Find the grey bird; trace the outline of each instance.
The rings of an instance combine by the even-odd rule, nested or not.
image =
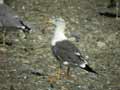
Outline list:
[[[80,51],[75,45],[71,43],[65,35],[64,32],[65,28],[66,28],[64,19],[60,17],[61,18],[54,17],[50,19],[49,22],[50,23],[54,24],[55,26],[55,30],[54,35],[52,39],[51,43],[53,54],[59,62],[60,64],[60,69],[62,65],[64,65],[68,66],[67,72],[68,76],[69,74],[70,67],[79,67],[89,72],[97,74],[97,72],[92,69],[88,64],[88,63],[85,58],[81,55]]]
[[[0,27],[1,27],[0,31],[4,32],[3,33],[3,42],[2,40],[4,46],[6,42],[5,41],[5,33],[9,31],[14,28],[15,28],[15,30],[21,29],[23,32],[28,32],[26,33],[30,32],[31,28],[27,26],[24,22],[14,11],[14,10],[11,9],[8,5],[4,4],[4,1],[2,0],[0,0]]]
[[[31,30],[30,27],[29,27],[26,25],[25,24],[21,18],[11,9],[8,5],[4,4],[3,0],[0,0],[0,27],[6,28],[10,28],[10,27],[14,28],[18,28],[23,30],[25,32],[29,32]]]

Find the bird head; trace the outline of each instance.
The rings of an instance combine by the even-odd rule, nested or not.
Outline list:
[[[65,22],[63,18],[59,17],[53,17],[49,19],[49,22],[55,25],[60,25],[65,24]]]
[[[63,18],[59,17],[56,17],[54,16],[50,18],[49,17],[48,24],[52,24],[56,26],[56,27],[60,26],[58,27],[65,27],[65,20]]]
[[[52,29],[62,32],[64,32],[66,25],[65,20],[61,17],[53,16],[51,17],[47,17],[46,19],[47,27],[50,27],[46,30],[52,30],[50,29],[54,30]],[[44,32],[46,31],[45,29]]]

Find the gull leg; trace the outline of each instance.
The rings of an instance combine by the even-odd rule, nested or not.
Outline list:
[[[56,81],[61,79],[61,70],[62,66],[60,65],[57,69],[55,75],[52,76],[48,76],[48,82],[49,82],[52,87],[55,82],[56,84]]]
[[[70,74],[70,66],[67,66],[67,70],[65,74],[65,78],[68,79],[72,78],[71,77]]]
[[[62,66],[61,63],[56,74],[57,80],[60,80],[61,76],[61,72]]]
[[[68,79],[72,80],[75,79],[71,76],[70,71],[70,66],[67,67],[67,72],[66,72],[64,77],[66,78],[64,79]]]
[[[68,65],[67,69],[67,73],[66,73],[69,78],[70,74],[70,67]]]
[[[48,78],[49,83],[50,82],[54,82],[60,79],[61,75],[61,68],[58,68],[55,74],[56,75],[50,76]]]

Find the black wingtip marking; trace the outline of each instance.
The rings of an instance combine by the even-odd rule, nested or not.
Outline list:
[[[24,27],[23,32],[30,32],[31,30],[31,28],[24,24],[23,21],[20,21],[20,22],[25,28]]]
[[[89,72],[93,73],[98,74],[97,72],[92,69],[92,68],[87,65],[86,65],[85,69],[84,67],[83,69]]]
[[[29,26],[23,25],[25,26],[25,30],[28,32],[31,31],[31,28],[27,27]]]

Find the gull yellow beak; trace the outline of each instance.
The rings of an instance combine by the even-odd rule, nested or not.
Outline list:
[[[48,18],[47,24],[49,25],[53,24],[53,20],[50,18]]]
[[[51,30],[50,27],[51,26],[53,25],[53,21],[50,17],[46,17],[45,20],[46,25],[45,26],[42,30],[42,33],[45,34],[46,32]]]

